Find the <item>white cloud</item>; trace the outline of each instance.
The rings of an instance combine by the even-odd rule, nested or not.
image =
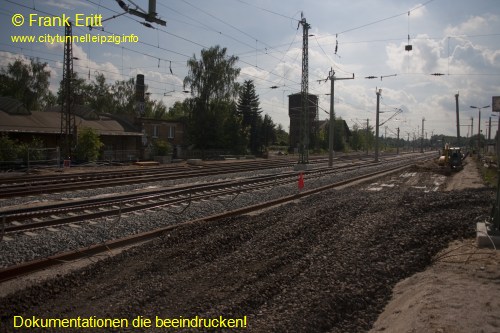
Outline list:
[[[92,6],[88,3],[80,0],[44,0],[43,3],[48,6],[67,10],[73,10],[77,8],[82,6],[86,7],[90,7]]]
[[[410,11],[409,20],[410,18],[410,24],[412,18],[419,19],[425,17],[428,12],[428,10],[426,6],[422,6],[422,4],[418,4],[413,7],[414,8],[416,8]]]
[[[404,47],[408,44],[403,42],[399,44],[390,43],[386,47],[387,59],[386,63],[388,67],[396,71],[404,73],[422,73],[430,74],[437,71],[444,71],[442,67],[446,62],[446,55],[444,51],[443,41],[428,38],[426,35],[418,35],[416,38],[410,41],[410,45],[412,45],[412,51],[406,51]]]
[[[488,14],[483,16],[472,16],[466,21],[462,23],[457,26],[449,26],[444,30],[445,36],[452,36],[471,35],[488,33],[493,32],[492,27],[499,23],[499,17],[495,15]]]
[[[122,80],[121,72],[114,63],[108,62],[98,63],[89,58],[88,55],[80,45],[74,44],[73,47],[73,56],[79,59],[74,61],[74,68],[76,64],[78,67],[78,72],[90,72],[90,76],[93,77],[97,72],[101,73],[105,76],[108,83],[112,83],[117,80]]]

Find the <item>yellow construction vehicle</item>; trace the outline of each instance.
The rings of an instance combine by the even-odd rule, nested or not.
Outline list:
[[[463,167],[462,161],[466,157],[462,153],[460,147],[450,147],[449,144],[446,144],[442,154],[439,159],[438,164],[441,166],[447,167],[453,170],[460,171]]]

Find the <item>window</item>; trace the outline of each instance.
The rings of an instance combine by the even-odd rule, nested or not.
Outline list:
[[[152,137],[154,138],[158,138],[158,125],[153,125],[153,133]]]
[[[175,138],[175,126],[169,126],[168,138],[171,139]]]

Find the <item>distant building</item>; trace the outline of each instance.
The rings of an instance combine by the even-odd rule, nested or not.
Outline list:
[[[143,147],[150,147],[155,140],[162,140],[170,143],[174,150],[174,154],[176,158],[182,157],[182,147],[184,144],[184,124],[180,122],[147,118],[137,118],[136,121],[140,126],[143,135],[142,142]]]
[[[352,136],[352,134],[345,120],[335,119],[336,128],[341,128],[340,136],[342,141],[345,143],[349,144],[350,143],[350,139]],[[326,133],[329,129],[329,124],[330,126],[329,120],[320,120],[322,121],[318,121],[318,129],[321,131],[326,131]],[[342,123],[339,125],[340,120]]]
[[[183,145],[184,135],[184,125],[179,122],[142,118],[128,119],[122,116],[103,113],[99,114],[87,106],[76,105],[72,107],[72,111],[75,116],[75,134],[78,130],[86,127],[91,128],[99,134],[101,142],[104,144],[101,158],[107,160],[116,160],[125,161],[141,159],[149,159],[149,148],[154,140],[159,139],[166,141],[179,148]],[[42,141],[46,148],[55,148],[61,146],[61,106],[50,107],[45,111],[30,111],[25,109],[21,102],[9,97],[0,97],[0,134],[6,134],[9,138],[24,142],[31,142],[34,136]]]
[[[300,137],[301,133],[302,111],[302,93],[297,93],[288,96],[289,98],[289,110],[290,124],[289,143],[291,149],[297,149],[301,142],[302,138]],[[318,132],[317,120],[318,112],[318,96],[310,94],[308,96],[308,118],[309,142],[307,143],[309,148],[314,148],[310,145],[315,143]]]

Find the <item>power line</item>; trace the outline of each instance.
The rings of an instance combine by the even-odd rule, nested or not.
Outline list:
[[[428,0],[428,1],[413,8],[408,11],[407,11],[397,14],[381,19],[356,27],[352,28],[336,33],[336,35],[338,35],[357,30],[376,24],[382,22],[398,17],[403,15],[407,15],[412,11],[414,11],[420,8],[425,6],[431,2],[436,1],[434,0]]]
[[[239,1],[239,2],[258,9],[275,15],[288,19],[293,20],[297,22],[301,21],[297,19],[292,17],[281,14],[271,10],[267,9],[245,1],[241,0],[237,0],[235,1]]]

